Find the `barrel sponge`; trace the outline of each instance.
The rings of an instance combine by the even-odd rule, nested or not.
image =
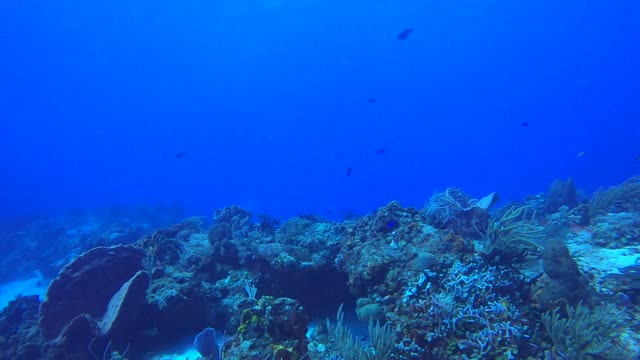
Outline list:
[[[56,338],[65,326],[73,319],[82,314],[88,315],[94,319],[100,319],[107,311],[110,302],[113,297],[142,267],[141,263],[145,253],[141,249],[131,246],[114,246],[112,247],[100,247],[92,249],[82,254],[64,267],[50,285],[45,298],[40,307],[40,318],[39,323],[43,336],[48,339]]]

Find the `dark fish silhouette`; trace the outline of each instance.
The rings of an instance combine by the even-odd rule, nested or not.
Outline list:
[[[386,150],[381,148],[379,149],[378,150],[377,148],[376,153],[382,155],[386,153]]]
[[[187,152],[185,151],[180,151],[175,154],[175,158],[180,159],[180,158],[184,158],[187,154]]]
[[[346,176],[351,176],[352,172],[352,168],[350,167],[348,167],[346,171]]]
[[[523,127],[528,127],[529,125],[529,123],[527,122],[522,122],[519,124]]]
[[[404,29],[399,35],[398,33],[397,39],[402,40],[406,39],[409,35],[410,33],[414,31],[414,29],[412,28],[406,28],[408,29]]]
[[[372,104],[376,102],[377,100],[376,98],[372,97],[368,97],[367,102],[370,104]]]

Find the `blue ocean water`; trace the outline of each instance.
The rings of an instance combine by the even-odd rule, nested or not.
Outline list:
[[[186,214],[211,214],[214,208],[236,203],[254,212],[284,217],[310,212],[338,218],[345,209],[362,215],[394,199],[405,205],[421,207],[433,192],[454,185],[477,197],[496,190],[507,200],[546,191],[553,179],[573,177],[578,187],[588,192],[618,183],[639,172],[639,135],[640,31],[636,25],[640,7],[635,1],[502,1],[347,1],[334,2],[281,0],[193,1],[5,1],[0,4],[0,110],[1,161],[0,214],[5,216],[58,213],[70,209],[157,203],[182,206]],[[395,38],[405,27],[415,29],[406,40]]]

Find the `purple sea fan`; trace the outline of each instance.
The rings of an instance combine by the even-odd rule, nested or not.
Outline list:
[[[194,346],[198,352],[203,356],[201,357],[211,360],[220,360],[221,358],[217,341],[216,336],[215,330],[211,327],[207,327],[201,332],[197,334],[194,340]]]

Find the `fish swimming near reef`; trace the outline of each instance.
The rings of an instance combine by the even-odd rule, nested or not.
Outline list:
[[[414,29],[412,28],[406,28],[408,29],[404,29],[401,33],[398,34],[397,39],[399,40],[403,40],[407,38],[412,31],[413,33]]]
[[[350,167],[348,167],[346,171],[346,176],[351,176],[352,172],[352,168]]]
[[[367,100],[368,103],[371,104],[375,103],[377,100],[377,99],[373,97],[369,97]]]
[[[175,158],[180,159],[180,158],[184,158],[187,154],[187,152],[185,151],[180,151],[175,154]]]

